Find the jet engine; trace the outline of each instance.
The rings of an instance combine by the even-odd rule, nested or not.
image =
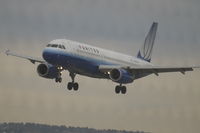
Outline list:
[[[37,72],[39,75],[40,76],[46,78],[53,79],[58,77],[59,75],[59,69],[58,71],[57,67],[54,66],[49,64],[39,64],[37,68]]]
[[[112,71],[111,69],[109,76],[111,80],[118,83],[122,83],[125,84],[130,83],[134,81],[134,76],[127,71],[123,69],[113,69]]]

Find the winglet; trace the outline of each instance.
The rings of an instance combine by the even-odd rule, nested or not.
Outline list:
[[[8,48],[5,52],[5,53],[8,57],[10,51]]]

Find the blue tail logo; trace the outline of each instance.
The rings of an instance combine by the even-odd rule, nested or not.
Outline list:
[[[151,60],[152,53],[155,39],[156,35],[157,27],[158,27],[158,23],[154,22],[151,27],[149,31],[149,32],[146,37],[143,45],[139,51],[137,55],[137,58],[139,58],[148,62],[152,61]]]

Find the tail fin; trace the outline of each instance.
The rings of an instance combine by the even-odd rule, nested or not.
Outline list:
[[[151,57],[153,49],[154,41],[156,36],[157,26],[158,28],[158,23],[154,22],[153,23],[150,29],[148,34],[147,35],[145,39],[145,41],[143,45],[139,51],[137,55],[137,58],[139,58],[149,62],[151,61]]]

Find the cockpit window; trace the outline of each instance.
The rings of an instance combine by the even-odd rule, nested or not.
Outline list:
[[[58,44],[60,45],[56,44],[48,44],[47,47],[51,47],[55,48],[66,49],[64,45]]]
[[[51,47],[57,48],[59,46],[56,44],[52,44]]]
[[[63,47],[61,48],[66,49],[64,45],[61,46]]]

